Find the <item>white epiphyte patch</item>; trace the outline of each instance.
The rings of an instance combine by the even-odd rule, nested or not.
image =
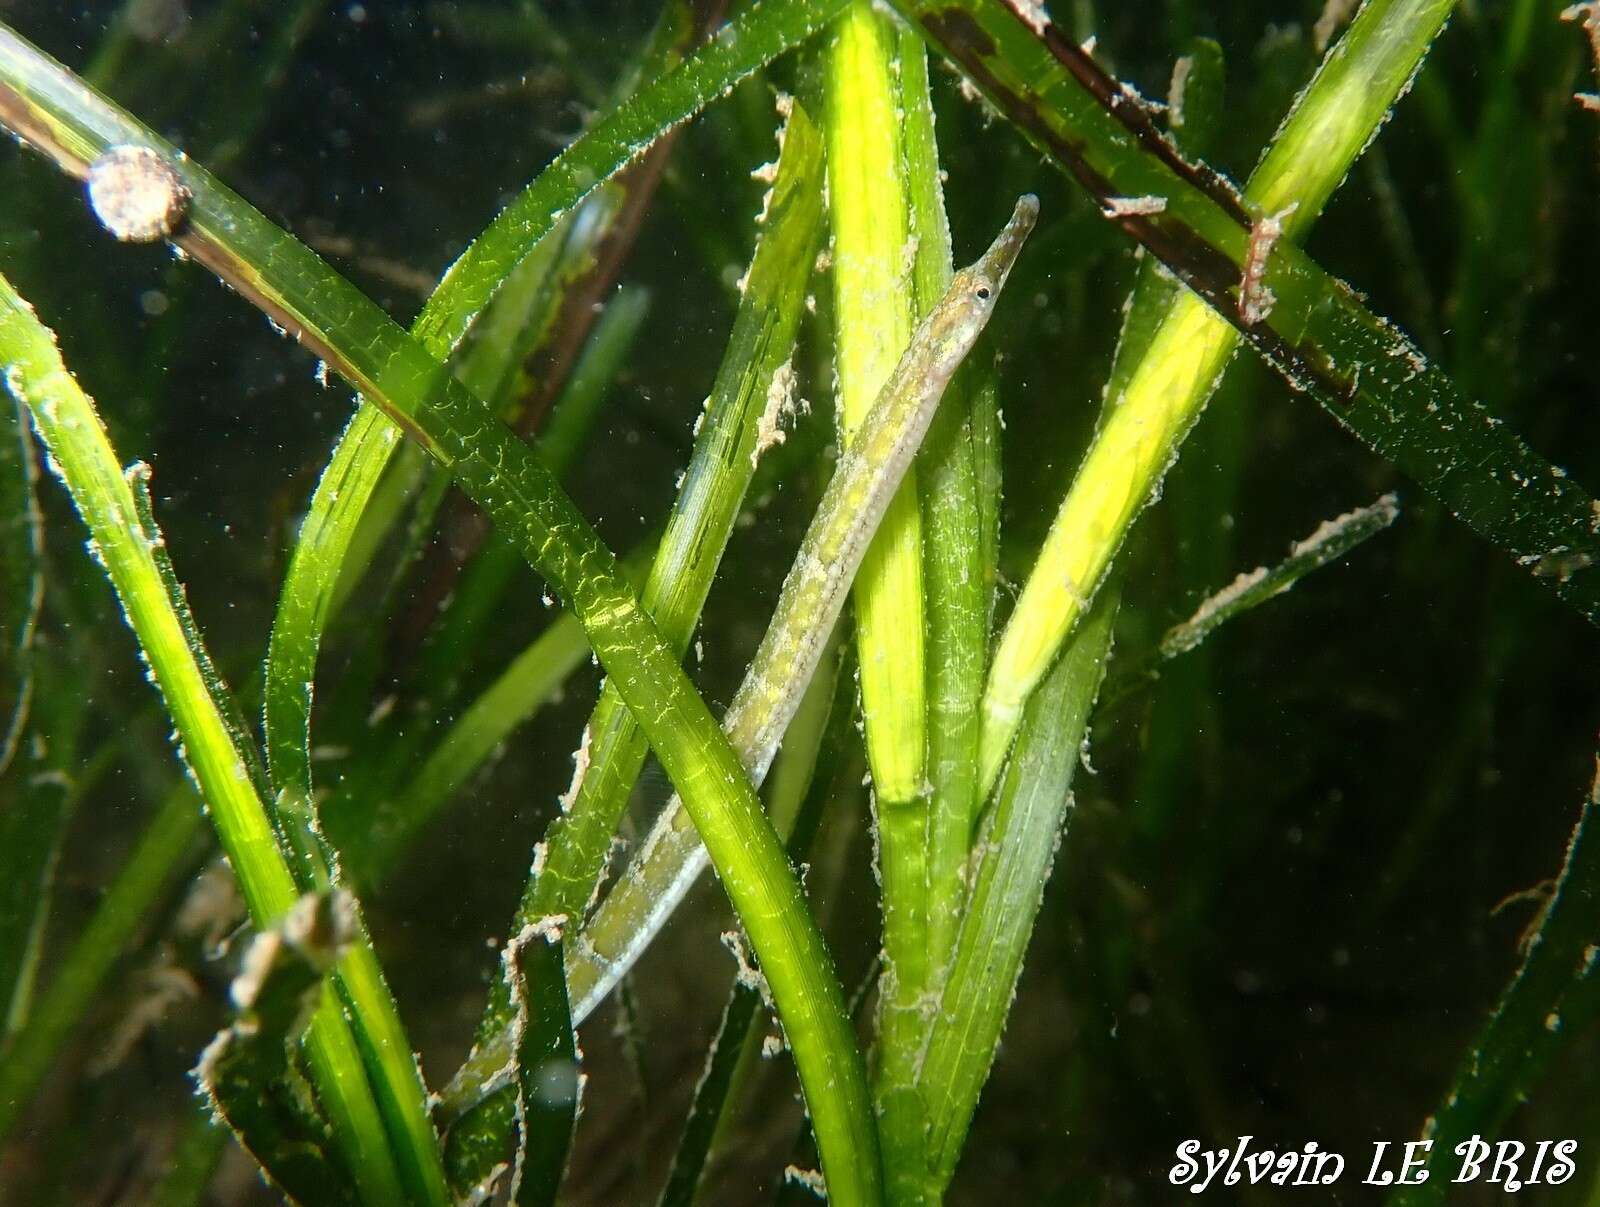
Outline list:
[[[1600,76],[1600,2],[1588,0],[1588,2],[1575,4],[1564,10],[1560,15],[1562,20],[1580,24],[1589,41],[1596,74]],[[1600,112],[1600,94],[1588,92],[1575,92],[1574,99],[1581,107],[1592,112]]]
[[[1163,213],[1167,207],[1167,199],[1156,195],[1142,196],[1111,196],[1106,198],[1102,204],[1102,212],[1112,218],[1127,216],[1147,216]]]
[[[91,163],[86,181],[90,205],[101,224],[120,241],[151,242],[169,237],[181,229],[192,195],[167,157],[145,146],[118,146],[108,150]]]
[[[768,388],[765,408],[757,423],[757,439],[751,453],[751,466],[757,465],[762,454],[769,448],[786,440],[783,423],[794,415],[797,405],[795,394],[797,378],[791,361],[787,361],[776,370]]]
[[[1298,202],[1293,202],[1277,213],[1260,217],[1253,225],[1241,277],[1238,301],[1238,313],[1246,326],[1252,326],[1268,317],[1276,301],[1274,294],[1265,284],[1266,269],[1271,252],[1284,232],[1284,223],[1298,207]]]
[[[1044,0],[1008,0],[1008,5],[1016,16],[1021,20],[1039,37],[1043,37],[1047,28],[1051,25],[1051,18],[1045,7]]]

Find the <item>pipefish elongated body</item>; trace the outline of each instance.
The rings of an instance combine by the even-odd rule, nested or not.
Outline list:
[[[723,720],[723,728],[755,784],[759,787],[807,688],[867,548],[928,429],[947,386],[981,335],[1039,211],[1036,196],[1021,196],[1009,221],[979,260],[955,273],[946,292],[916,327],[904,354],[839,460],[786,579],[769,627]],[[681,801],[674,795],[625,872],[568,953],[567,972],[573,1022],[580,1022],[599,1004],[648,945],[710,860]],[[503,1033],[475,1053],[461,1074],[499,1067],[510,1051]],[[452,1115],[473,1105],[450,1091],[442,1095],[446,1111]],[[477,1098],[494,1088],[493,1082],[474,1079]]]

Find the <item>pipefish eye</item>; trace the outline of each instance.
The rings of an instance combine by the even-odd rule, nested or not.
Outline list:
[[[986,285],[978,287],[975,292],[978,299],[987,301],[992,295],[992,290]]]

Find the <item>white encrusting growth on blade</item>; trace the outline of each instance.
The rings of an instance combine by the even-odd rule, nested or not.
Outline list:
[[[783,1169],[784,1183],[800,1186],[811,1192],[824,1201],[828,1198],[825,1180],[821,1171],[807,1170],[792,1164]]]
[[[1353,529],[1370,527],[1379,528],[1390,525],[1399,515],[1398,497],[1391,491],[1382,496],[1371,505],[1353,510],[1323,522],[1311,534],[1291,546],[1289,555],[1292,560],[1320,554],[1335,543],[1352,534]]]
[[[756,966],[744,936],[739,930],[728,930],[719,936],[721,943],[733,956],[737,965],[736,978],[737,983],[760,994],[764,1003],[770,1008],[772,1004],[770,990],[765,977]]]
[[[592,736],[590,728],[587,724],[582,733],[578,750],[574,753],[574,767],[573,774],[568,790],[559,799],[561,810],[564,814],[570,812],[580,792],[591,762],[590,749]]]
[[[756,441],[751,452],[751,464],[756,467],[762,454],[769,448],[786,440],[783,422],[794,414],[796,409],[795,396],[796,376],[791,359],[776,369],[768,388],[765,407],[757,422]]]
[[[510,941],[502,954],[502,958],[509,961],[517,950],[526,946],[536,938],[541,938],[553,945],[561,943],[564,937],[564,932],[569,917],[563,913],[544,916],[527,923],[518,934]]]
[[[1580,24],[1589,40],[1595,71],[1600,76],[1600,0],[1589,0],[1585,3],[1573,4],[1560,14],[1562,20]],[[1584,109],[1594,112],[1600,112],[1600,94],[1585,92],[1575,92],[1574,98]]]
[[[757,225],[763,225],[768,216],[773,198],[779,163],[788,132],[788,121],[793,111],[793,97],[780,91],[776,98],[776,108],[780,118],[776,136],[778,155],[772,160],[751,171],[751,178],[767,186],[762,198],[761,207],[756,219]],[[739,285],[740,293],[744,290],[745,278],[740,278]]]
[[[1265,284],[1265,272],[1270,254],[1283,233],[1283,223],[1298,207],[1298,202],[1294,202],[1275,214],[1261,217],[1253,224],[1243,267],[1238,299],[1238,313],[1246,326],[1252,326],[1268,317],[1276,300],[1272,292]]]
[[[1107,216],[1113,218],[1128,216],[1154,215],[1164,212],[1167,207],[1167,198],[1152,195],[1142,196],[1112,196],[1105,198],[1102,204],[1102,212]]]
[[[1036,35],[1043,37],[1046,31],[1053,23],[1042,0],[1006,0],[1007,4],[1018,18],[1026,24]]]

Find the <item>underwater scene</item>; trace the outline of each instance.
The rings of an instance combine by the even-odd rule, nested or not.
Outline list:
[[[472,0],[0,0],[0,596],[0,1203],[42,1207],[879,1204],[1600,1205],[1600,0]]]

